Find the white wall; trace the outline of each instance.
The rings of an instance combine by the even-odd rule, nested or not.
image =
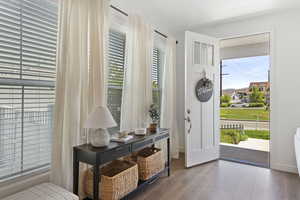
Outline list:
[[[269,43],[267,42],[263,43],[251,44],[237,46],[229,47],[225,47],[220,49],[220,59],[230,59],[235,58],[252,57],[256,56],[269,55]]]
[[[296,164],[294,151],[293,136],[297,127],[300,127],[300,73],[300,14],[299,10],[292,10],[288,12],[251,18],[238,21],[197,28],[192,30],[193,31],[219,38],[224,38],[264,32],[272,30],[274,34],[271,37],[272,43],[274,50],[273,54],[274,62],[271,67],[271,168],[285,171],[296,172]],[[179,127],[181,135],[180,140],[181,148],[184,148],[184,58],[184,31],[176,34],[178,41],[179,39],[177,64],[178,78],[178,111],[181,117]]]

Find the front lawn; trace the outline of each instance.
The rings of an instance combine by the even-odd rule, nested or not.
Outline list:
[[[265,109],[258,109],[240,108],[221,108],[221,119],[241,120],[263,120],[265,121],[269,120],[269,111],[268,111]]]
[[[268,140],[270,139],[270,136],[269,131],[265,130],[244,130],[244,135],[241,134],[240,131],[235,130],[231,129],[221,129],[221,134],[220,141],[223,143],[235,144],[237,142],[244,141],[248,139],[249,138],[263,139]]]
[[[250,138],[262,139],[269,140],[270,138],[270,134],[268,130],[245,130],[245,134]]]

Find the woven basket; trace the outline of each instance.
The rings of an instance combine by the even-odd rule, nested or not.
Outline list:
[[[162,157],[162,152],[161,150],[157,148],[148,147],[138,152],[136,157],[136,161],[138,165],[139,173],[139,179],[142,180],[147,180],[156,174],[160,172],[164,169],[164,163]]]
[[[116,200],[120,199],[137,188],[138,182],[138,168],[136,163],[129,161],[124,161],[116,160],[101,168],[101,181],[99,187],[100,190],[99,197],[102,200]],[[91,168],[86,171],[85,182],[85,193],[90,196],[93,194],[93,173]]]

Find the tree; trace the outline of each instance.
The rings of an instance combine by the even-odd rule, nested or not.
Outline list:
[[[227,94],[226,94],[222,96],[221,99],[221,103],[230,103],[231,99],[231,97]]]
[[[253,103],[264,103],[264,93],[259,91],[260,90],[256,87],[252,87],[254,88],[251,88],[251,93],[249,97],[250,98],[250,102]]]

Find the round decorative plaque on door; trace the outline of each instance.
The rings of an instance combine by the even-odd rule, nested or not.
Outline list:
[[[205,102],[209,101],[213,93],[213,82],[205,77],[201,79],[197,82],[195,89],[195,93],[197,98],[200,102]]]

